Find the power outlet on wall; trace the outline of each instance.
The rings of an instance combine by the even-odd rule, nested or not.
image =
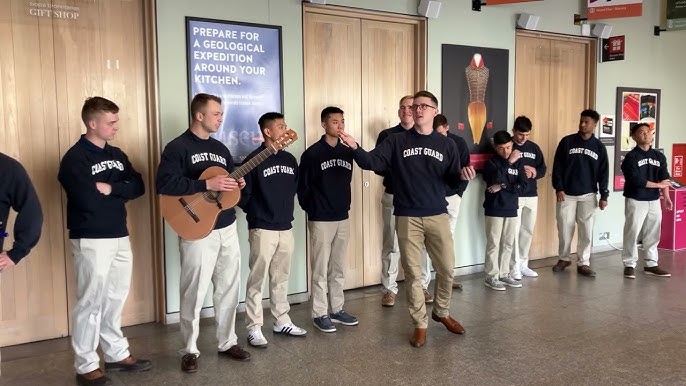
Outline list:
[[[609,240],[610,238],[610,232],[601,232],[599,235],[599,240]]]

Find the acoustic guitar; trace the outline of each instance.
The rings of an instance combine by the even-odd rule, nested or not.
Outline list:
[[[188,240],[195,240],[203,238],[211,233],[221,212],[233,208],[240,201],[240,189],[223,192],[209,191],[183,196],[176,196],[160,195],[160,204],[162,216],[176,233],[181,237]],[[206,180],[219,175],[225,175],[237,180],[244,176],[270,156],[297,140],[297,133],[290,129],[271,145],[243,164],[230,173],[220,166],[211,166],[202,173],[198,180]]]

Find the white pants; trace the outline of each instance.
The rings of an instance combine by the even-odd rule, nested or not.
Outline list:
[[[592,234],[596,209],[598,206],[598,200],[596,194],[592,193],[581,196],[574,196],[566,195],[564,202],[557,202],[557,222],[559,242],[559,260],[570,261],[571,243],[574,235],[575,223],[578,228],[578,244],[577,248],[578,266],[586,265],[590,265],[590,259],[592,243]]]
[[[383,233],[381,283],[383,292],[391,292],[397,295],[398,289],[397,281],[400,253],[396,231],[395,218],[393,214],[393,195],[384,192],[382,198],[382,217],[384,225]],[[431,279],[431,263],[425,248],[422,254],[421,273],[421,282],[423,289],[427,289]],[[457,207],[459,212],[459,195],[454,195],[458,198]],[[454,228],[453,220],[451,216],[451,226]],[[457,216],[455,214],[455,224]]]
[[[494,277],[499,278],[508,276],[510,269],[510,262],[515,241],[516,235],[516,217],[497,217],[485,216],[486,245],[485,266],[485,274],[489,277]]]
[[[658,254],[657,247],[660,237],[662,215],[662,211],[660,205],[660,200],[646,201],[639,201],[629,198],[625,198],[625,217],[622,258],[625,267],[636,267],[639,256],[639,252],[637,248],[637,241],[640,236],[642,243],[642,248],[640,254],[644,261],[646,267],[653,267],[658,265]]]
[[[128,342],[121,332],[121,313],[129,291],[132,271],[132,255],[129,237],[106,239],[70,239],[77,282],[76,304],[73,311],[72,330],[71,340],[75,355],[75,366],[77,374],[84,374],[100,368],[99,357],[96,349],[100,341],[106,362],[116,362],[126,359],[130,355]]]
[[[236,308],[239,301],[240,275],[241,257],[236,222],[229,226],[218,230],[213,230],[209,235],[202,239],[193,241],[179,238],[181,261],[180,296],[180,321],[181,331],[184,342],[184,348],[178,351],[182,354],[192,353],[198,355],[197,340],[199,333],[200,312],[211,280],[214,289],[213,302],[216,324],[216,335],[218,342],[218,351],[224,351],[237,344],[237,337],[235,331]]]
[[[333,313],[341,312],[344,302],[344,295],[343,291],[345,281],[343,268],[345,261],[349,235],[349,219],[339,221],[307,221],[311,249],[312,289],[312,317],[316,318],[327,315],[329,307]],[[327,303],[327,291],[329,300]]]
[[[510,264],[512,272],[519,272],[523,267],[528,267],[529,253],[532,241],[537,215],[537,210],[538,196],[532,197],[519,197],[518,204],[518,210],[515,233],[514,257]]]
[[[246,324],[248,330],[259,328],[263,325],[263,314],[262,301],[263,286],[267,275],[269,275],[269,294],[270,310],[277,326],[292,322],[288,314],[290,307],[287,297],[292,254],[294,250],[294,239],[292,230],[277,231],[262,229],[250,229],[249,233],[250,253],[249,261],[250,271],[247,281],[246,296]]]

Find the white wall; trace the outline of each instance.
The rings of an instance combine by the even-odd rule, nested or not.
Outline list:
[[[289,126],[300,130],[304,127],[302,55],[302,25],[301,2],[297,0],[252,0],[249,7],[243,0],[179,0],[172,3],[158,0],[157,14],[160,73],[160,105],[163,145],[186,128],[188,121],[184,16],[190,16],[278,25],[282,26],[283,42],[285,114]],[[686,80],[680,68],[686,61],[686,31],[666,32],[659,37],[653,36],[653,25],[658,24],[658,1],[646,0],[642,17],[606,20],[613,28],[612,35],[626,35],[626,61],[598,64],[597,100],[596,108],[600,113],[614,114],[616,86],[625,86],[662,89],[660,146],[671,156],[671,143],[686,142],[686,131],[682,129],[678,105],[682,90],[686,90]],[[582,13],[583,1],[551,0],[499,6],[484,6],[481,12],[473,12],[469,1],[443,0],[439,19],[429,21],[428,48],[428,89],[441,98],[441,47],[443,43],[510,49],[510,82],[509,115],[513,115],[515,21],[517,14],[524,12],[541,16],[538,30],[578,35],[581,29],[572,23],[573,13]],[[483,263],[484,248],[482,199],[483,185],[479,180],[471,183],[463,199],[456,240],[457,263],[461,266]],[[597,215],[595,237],[601,232],[611,232],[611,243],[621,244],[622,222],[624,205],[621,193],[611,193],[609,208]],[[296,246],[290,292],[306,291],[304,214],[296,208],[295,234]],[[416,15],[418,0],[329,0],[328,4]],[[169,310],[178,310],[178,249],[174,238],[168,232],[165,241]],[[245,221],[242,215],[239,223],[244,257],[243,278],[247,277],[247,242]],[[289,149],[298,157],[302,153],[304,141],[300,141]],[[614,157],[614,150],[608,147],[610,158]],[[603,247],[602,242],[595,240],[596,247]],[[569,133],[575,132],[577,127],[569,127]]]

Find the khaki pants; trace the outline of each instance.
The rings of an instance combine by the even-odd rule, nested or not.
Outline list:
[[[288,314],[290,307],[287,297],[288,293],[288,281],[290,272],[291,260],[294,249],[294,238],[291,230],[279,231],[260,229],[250,229],[249,234],[250,253],[249,262],[250,273],[247,280],[246,299],[246,321],[247,329],[259,328],[263,325],[262,292],[265,279],[269,274],[269,291],[270,311],[275,320],[275,324],[280,325],[291,322]]]
[[[574,234],[575,223],[577,225],[578,233],[578,244],[577,248],[578,266],[590,265],[590,260],[592,241],[592,234],[595,216],[595,212],[598,205],[597,194],[591,193],[581,196],[574,196],[566,195],[565,201],[557,203],[557,222],[559,242],[559,260],[570,261],[571,244]]]
[[[180,325],[185,347],[179,351],[183,354],[191,353],[198,355],[197,341],[199,330],[200,312],[211,280],[214,290],[213,297],[216,325],[216,337],[218,341],[218,351],[225,351],[237,343],[237,337],[235,331],[236,308],[239,302],[240,272],[241,257],[236,222],[229,226],[213,231],[203,239],[190,241],[180,238],[181,273],[180,282]]]
[[[657,246],[659,242],[662,217],[662,211],[660,205],[660,200],[646,201],[639,201],[629,198],[625,198],[625,217],[622,258],[625,267],[633,267],[635,268],[640,254],[645,263],[645,267],[653,267],[658,265],[658,255]],[[642,250],[639,252],[637,248],[637,241],[640,236],[642,243]]]
[[[519,271],[524,267],[528,267],[529,255],[532,239],[537,217],[537,209],[538,197],[519,197],[518,213],[516,223],[514,253],[514,257],[511,262],[510,265],[512,271]]]
[[[449,227],[449,219],[447,213],[435,216],[423,217],[412,217],[396,216],[396,225],[403,268],[405,272],[405,285],[410,315],[416,328],[427,328],[428,323],[422,286],[420,281],[421,271],[422,250],[424,245],[436,271],[436,282],[434,294],[435,299],[433,311],[437,316],[442,317],[449,315],[449,309],[452,290],[454,258],[454,248],[452,236]]]
[[[121,330],[121,314],[129,291],[132,271],[132,254],[129,237],[105,239],[70,239],[77,282],[76,304],[73,311],[73,327],[71,340],[75,355],[75,367],[78,374],[87,373],[100,368],[99,357],[96,350],[100,341],[106,362],[117,362],[129,357],[129,345]]]
[[[382,217],[384,225],[383,232],[382,258],[381,281],[383,292],[391,292],[397,295],[398,291],[397,279],[400,254],[396,230],[395,217],[393,214],[393,195],[384,192],[382,199]],[[421,281],[423,289],[427,289],[431,279],[431,273],[432,269],[430,260],[425,249],[422,255],[421,276]],[[451,227],[455,228],[451,216]],[[459,201],[457,203],[459,211]],[[455,215],[455,224],[456,220],[457,215]],[[459,195],[455,195],[459,199]]]
[[[325,222],[321,221],[307,221],[309,232],[311,251],[312,285],[312,301],[313,305],[312,318],[328,315],[329,305],[332,312],[336,313],[342,310],[344,302],[343,290],[345,281],[343,271],[349,236],[349,220]],[[329,301],[327,302],[327,291]]]
[[[516,235],[516,229],[517,217],[497,217],[485,216],[486,245],[485,266],[485,274],[489,277],[494,277],[499,278],[508,276],[510,271],[510,262],[515,241]]]

